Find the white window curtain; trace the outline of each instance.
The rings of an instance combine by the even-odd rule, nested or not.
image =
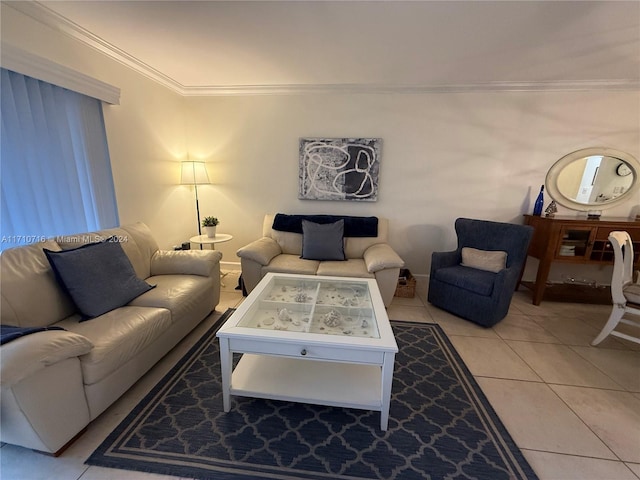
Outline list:
[[[1,227],[0,250],[66,234],[85,232],[117,226],[119,222],[101,102],[96,99],[1,68],[1,135],[0,139]]]

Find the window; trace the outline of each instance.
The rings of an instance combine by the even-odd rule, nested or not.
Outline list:
[[[0,250],[60,235],[90,231],[117,226],[119,222],[101,102],[96,99],[1,68],[1,124],[0,151],[1,215]]]

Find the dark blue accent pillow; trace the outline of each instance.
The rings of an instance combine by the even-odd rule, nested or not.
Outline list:
[[[77,248],[56,252],[43,248],[58,281],[69,295],[82,315],[84,320],[96,317],[121,306],[125,305],[135,298],[154,287],[137,277],[132,264],[119,243],[112,238],[102,242],[87,244]]]
[[[344,245],[344,221],[342,220],[329,224],[319,224],[306,220],[302,220],[303,239],[302,252],[301,258],[312,260],[345,260]]]

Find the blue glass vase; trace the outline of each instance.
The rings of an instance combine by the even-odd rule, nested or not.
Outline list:
[[[544,195],[543,193],[544,189],[544,185],[542,185],[540,189],[540,191],[534,205],[533,214],[535,216],[541,216],[543,208],[544,200]]]

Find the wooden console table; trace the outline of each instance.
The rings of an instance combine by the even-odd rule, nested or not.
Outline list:
[[[547,217],[528,215],[524,215],[526,225],[531,225],[535,228],[528,252],[529,256],[539,259],[539,263],[533,293],[533,305],[539,305],[542,300],[551,266],[553,262],[577,264],[612,264],[614,259],[613,249],[608,241],[610,231],[620,230],[627,231],[632,238],[635,252],[640,252],[640,222],[621,218],[602,218],[598,220],[578,219],[574,217]],[[634,264],[637,269],[640,265],[640,255],[636,255]]]

